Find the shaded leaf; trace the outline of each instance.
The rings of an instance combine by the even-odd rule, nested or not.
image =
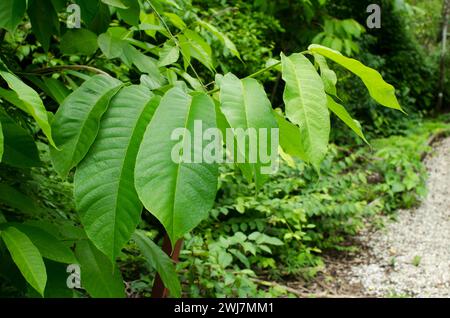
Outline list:
[[[2,124],[3,142],[3,153],[2,162],[15,167],[26,168],[40,166],[41,163],[36,145],[32,137],[25,129],[20,126],[9,116],[5,112],[0,110],[0,120]]]
[[[10,32],[14,31],[23,18],[26,10],[26,0],[2,0],[0,3],[0,28],[4,28]]]
[[[84,287],[91,297],[98,298],[121,298],[125,297],[125,287],[118,266],[114,266],[108,258],[108,257],[103,254],[88,240],[80,240],[76,246],[75,253],[80,265],[81,286]]]
[[[0,202],[1,202],[19,211],[32,215],[36,215],[41,209],[36,205],[35,200],[34,200],[20,191],[6,184],[0,183]]]
[[[59,22],[58,17],[51,0],[28,0],[28,6],[27,13],[29,17],[32,27],[33,33],[41,44],[45,51],[48,51],[51,37],[59,34]]]
[[[0,235],[10,253],[13,260],[26,280],[39,294],[43,297],[47,279],[46,269],[41,255],[36,247],[26,235],[14,227],[10,226],[0,231]]]
[[[177,274],[175,270],[175,266],[171,258],[160,249],[150,238],[145,235],[145,232],[137,230],[133,235],[133,239],[136,243],[148,264],[158,272],[164,284],[169,290],[173,297],[181,297],[181,286]]]
[[[60,49],[63,54],[68,55],[90,55],[94,53],[98,48],[97,38],[96,34],[86,29],[70,29],[62,36],[60,44]]]

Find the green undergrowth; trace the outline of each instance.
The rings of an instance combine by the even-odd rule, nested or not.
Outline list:
[[[287,293],[277,286],[268,288],[261,284],[261,280],[311,279],[325,266],[321,256],[324,251],[334,250],[343,251],[355,249],[349,242],[349,238],[366,226],[382,226],[382,216],[394,216],[397,209],[410,208],[420,203],[421,198],[426,194],[426,170],[422,161],[423,154],[431,150],[427,143],[431,135],[443,131],[450,131],[450,125],[443,120],[411,121],[407,129],[394,136],[370,141],[371,147],[330,145],[330,151],[322,165],[320,176],[310,167],[301,162],[295,162],[294,167],[282,162],[278,174],[272,176],[270,180],[256,196],[254,186],[247,184],[242,176],[227,169],[222,169],[220,187],[215,206],[209,219],[186,237],[178,269],[182,276],[186,294],[193,297],[250,296],[277,296]]]

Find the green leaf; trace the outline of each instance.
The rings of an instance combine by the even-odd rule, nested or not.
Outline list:
[[[302,145],[301,153],[305,155],[307,160],[317,169],[320,163],[323,159],[327,151],[330,129],[330,119],[327,104],[327,100],[322,80],[309,60],[301,54],[294,54],[288,57],[281,53],[282,71],[282,77],[286,84],[283,97],[285,104],[287,117],[293,123],[299,126]]]
[[[78,89],[68,96],[60,106],[56,114],[52,123],[56,145],[58,146],[59,150],[51,148],[51,158],[56,171],[63,177],[67,176],[68,172],[82,160],[88,151],[97,136],[100,120],[107,108],[110,100],[120,88],[122,84],[120,81],[108,76],[102,75],[96,75],[89,80],[83,83]]]
[[[50,78],[43,78],[44,85],[48,91],[50,96],[59,104],[61,104],[64,100],[70,93],[70,90],[59,80],[54,78],[48,77]]]
[[[241,59],[240,55],[234,43],[223,33],[214,26],[209,23],[205,22],[206,21],[199,20],[198,23],[207,30],[211,32],[214,36],[218,38],[221,42],[231,53],[232,54],[240,59]]]
[[[168,12],[164,12],[163,15],[167,17],[172,24],[176,27],[181,30],[183,30],[187,27],[183,20],[176,14]]]
[[[160,249],[150,238],[145,235],[145,232],[137,230],[133,235],[133,239],[136,243],[148,264],[158,272],[164,284],[169,290],[172,296],[177,298],[181,297],[181,287],[175,268],[174,264],[171,258]]]
[[[58,262],[67,264],[71,264],[78,263],[73,253],[70,248],[65,245],[55,237],[51,234],[37,227],[29,225],[21,224],[17,224],[19,225],[14,225],[17,229],[24,233],[38,249],[41,255],[45,258]]]
[[[125,298],[125,287],[118,266],[114,266],[108,258],[103,254],[88,240],[82,240],[77,243],[75,253],[80,265],[81,286],[84,287],[91,297],[98,298]]]
[[[14,188],[6,184],[0,183],[0,202],[1,202],[24,213],[31,215],[36,215],[40,208],[36,205],[35,200],[26,195]]]
[[[78,167],[75,174],[74,191],[76,205],[86,232],[88,236],[98,249],[112,260],[119,254],[123,246],[130,238],[140,220],[142,207],[134,187],[134,169],[138,150],[146,128],[151,119],[160,99],[143,86],[130,86],[122,89],[112,100],[108,110],[103,117],[98,135],[88,154]]]
[[[183,35],[178,35],[179,40],[179,44],[185,61],[185,69],[187,66],[191,57],[197,59],[201,63],[207,67],[208,69],[213,70],[212,52],[211,48],[207,42],[197,33],[188,29],[184,31]]]
[[[66,264],[59,263],[44,259],[45,265],[48,273],[48,277],[44,295],[45,298],[74,298],[74,290],[67,288],[67,281],[68,277],[67,266]]]
[[[127,24],[135,26],[139,24],[140,5],[138,0],[121,0],[121,2],[128,8],[124,9],[118,9],[117,11],[121,19],[127,23]]]
[[[312,52],[316,53],[328,58],[344,67],[359,77],[360,77],[367,88],[372,98],[382,105],[391,108],[401,110],[402,109],[395,95],[395,88],[391,85],[385,82],[380,74],[375,70],[364,65],[360,62],[354,59],[348,58],[342,55],[341,53],[323,46],[317,45],[310,45],[308,49]]]
[[[16,76],[4,70],[0,69],[0,76],[5,80],[12,91],[8,91],[3,89],[0,90],[0,97],[4,98],[9,102],[27,113],[33,117],[49,141],[51,145],[55,146],[52,136],[50,124],[49,124],[47,112],[42,101],[37,92],[23,82]]]
[[[95,33],[86,29],[70,29],[61,37],[60,49],[63,54],[68,55],[93,55],[98,48],[97,37]]]
[[[47,279],[46,269],[41,255],[36,247],[26,235],[14,227],[8,227],[5,229],[0,231],[0,234],[6,246],[9,251],[14,262],[16,264],[23,276],[30,285],[43,297]]]
[[[26,168],[40,166],[41,163],[36,145],[33,138],[25,129],[20,126],[9,116],[5,112],[0,110],[0,121],[2,122],[3,144],[3,153],[2,162],[15,167]]]
[[[320,73],[324,86],[325,92],[331,95],[335,96],[337,95],[336,88],[337,81],[337,77],[335,72],[329,68],[325,58],[321,55],[317,54],[314,54],[314,58],[320,69]]]
[[[177,62],[179,58],[179,50],[177,46],[173,46],[168,44],[169,43],[165,43],[163,47],[160,51],[159,53],[159,57],[158,66],[163,67],[161,66],[166,66]]]
[[[129,7],[121,0],[100,0],[104,3],[111,6],[122,9],[126,9]]]
[[[153,12],[151,13],[146,13],[142,10],[140,13],[140,21],[145,27],[144,32],[148,35],[153,38],[155,38],[157,30],[160,28],[160,24],[159,20]]]
[[[76,0],[75,2],[80,6],[81,12],[81,17],[88,27],[88,29],[98,34],[105,32],[108,28],[111,19],[109,7],[101,1],[83,0]]]
[[[294,156],[304,161],[308,161],[306,155],[302,152],[304,148],[302,144],[302,139],[299,127],[286,120],[286,118],[275,110],[273,110],[273,113],[278,125],[279,129],[280,147],[288,154]]]
[[[0,28],[4,28],[10,32],[14,31],[23,18],[26,10],[26,0],[2,0],[0,3]]]
[[[267,129],[267,143],[262,145],[260,140],[258,140],[256,149],[252,149],[256,154],[255,162],[250,162],[250,138],[247,134],[245,138],[245,147],[243,150],[241,142],[235,142],[238,153],[245,158],[245,163],[239,164],[239,166],[250,182],[253,177],[258,188],[268,176],[260,172],[262,168],[267,168],[267,163],[262,162],[260,156],[260,152],[264,147],[269,156],[274,149],[268,149],[267,145],[272,145],[272,134],[270,130],[273,128],[279,128],[274,117],[273,117],[271,104],[264,90],[263,86],[254,79],[250,78],[241,80],[231,73],[227,73],[222,79],[220,85],[220,100],[221,104],[220,108],[231,128],[236,129],[242,129],[246,131],[254,128],[259,136],[259,129]],[[235,139],[239,138],[235,134]],[[278,144],[276,150],[278,149]]]
[[[350,128],[361,138],[368,144],[368,142],[365,137],[358,122],[354,120],[344,107],[335,101],[331,96],[327,96],[328,102],[328,108]]]
[[[134,64],[140,72],[148,74],[155,80],[162,84],[163,79],[159,71],[156,60],[144,54],[135,48],[131,45],[127,43],[123,48],[123,53],[122,60],[128,65]]]
[[[124,39],[127,32],[127,30],[123,28],[119,27],[112,27],[107,30],[107,32],[101,34],[98,38],[98,45],[105,56],[109,59],[117,58],[121,56],[123,52],[124,47],[128,44]]]
[[[3,155],[4,151],[4,136],[2,127],[1,118],[0,119],[0,162],[2,162]]]
[[[59,22],[58,17],[51,0],[28,0],[28,7],[27,11],[32,27],[33,33],[41,44],[45,51],[48,51],[51,37],[59,34]]]
[[[190,157],[192,163],[188,163],[181,160],[172,160],[172,154],[174,147],[191,141],[186,134],[181,141],[171,138],[175,128],[186,128],[193,136],[194,128],[194,121],[202,120],[202,134],[206,129],[216,127],[215,106],[210,97],[203,93],[188,95],[181,87],[175,87],[168,91],[162,99],[160,105],[156,111],[152,120],[146,131],[138,154],[135,172],[135,184],[140,199],[148,211],[154,215],[164,226],[173,244],[206,217],[214,202],[217,188],[218,167],[216,163],[193,163],[200,151],[194,156],[194,147],[191,147],[190,151],[186,149],[182,156]],[[208,142],[203,141],[203,149]]]

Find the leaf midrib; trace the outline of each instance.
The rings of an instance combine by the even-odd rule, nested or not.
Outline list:
[[[175,184],[173,198],[174,198],[172,206],[172,228],[171,226],[172,237],[174,237],[175,222],[175,206],[177,194],[178,184],[180,171],[182,163],[181,164],[181,160],[180,163],[178,163],[175,175]],[[193,101],[194,97],[187,94],[185,95],[190,99],[186,116],[184,127],[186,129],[188,124],[192,108]],[[184,145],[184,140],[186,136],[186,133],[183,134],[182,144]],[[172,242],[173,245],[176,242]],[[184,156],[184,151],[183,154]]]
[[[303,89],[301,83],[300,83],[298,74],[297,69],[292,61],[286,57],[287,60],[292,64],[295,75],[295,82],[296,82],[299,93],[299,97],[301,101],[301,105],[300,109],[304,116],[304,119],[307,132],[308,133],[309,145],[307,152],[309,153],[310,151],[311,146],[312,142],[312,138],[309,120],[308,119],[308,115],[307,110],[305,106],[305,102],[304,97],[302,91]]]

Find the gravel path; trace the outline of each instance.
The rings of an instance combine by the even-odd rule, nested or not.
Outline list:
[[[435,144],[433,154],[425,160],[429,175],[427,183],[428,195],[422,205],[416,209],[399,211],[397,221],[388,223],[384,229],[371,234],[367,234],[361,238],[369,247],[371,258],[368,262],[357,264],[351,267],[351,283],[362,285],[365,294],[384,297],[389,296],[440,297],[450,297],[450,137]]]

